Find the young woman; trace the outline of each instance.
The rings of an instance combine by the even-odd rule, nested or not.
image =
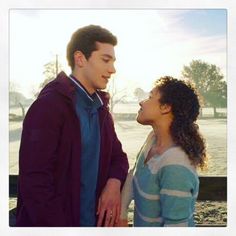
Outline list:
[[[134,199],[134,217],[133,222],[134,226],[155,226],[159,227],[176,226],[194,226],[194,222],[193,215],[199,188],[199,179],[196,171],[197,167],[205,168],[207,159],[205,143],[199,132],[196,122],[199,112],[200,106],[198,96],[195,90],[191,84],[168,76],[159,79],[150,93],[150,97],[140,103],[140,109],[137,116],[137,120],[140,124],[152,126],[152,131],[147,138],[137,157],[136,164],[127,177],[122,193],[121,214],[119,226],[127,226],[127,209],[132,199]]]

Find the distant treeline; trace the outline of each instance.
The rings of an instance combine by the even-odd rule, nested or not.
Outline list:
[[[214,112],[213,108],[203,108],[201,111],[200,116],[199,114],[199,119],[203,119],[220,118],[227,118],[227,109],[221,108],[216,109],[216,112]],[[137,115],[137,113],[113,113],[113,116],[115,120],[135,120]]]

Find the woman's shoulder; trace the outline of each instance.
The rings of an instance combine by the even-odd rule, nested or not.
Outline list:
[[[155,174],[164,167],[171,166],[182,166],[188,169],[192,172],[196,173],[196,169],[195,168],[191,163],[188,157],[188,156],[181,147],[177,146],[176,146],[169,149],[164,153],[161,156],[152,158],[148,163],[149,167],[150,170],[152,174]]]
[[[171,148],[164,153],[162,158],[161,160],[160,167],[166,166],[169,165],[180,165],[185,167],[195,172],[196,170],[196,169],[192,164],[188,156],[185,152],[180,146],[176,146]]]

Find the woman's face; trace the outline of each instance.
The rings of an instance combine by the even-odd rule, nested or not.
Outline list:
[[[136,119],[138,123],[145,125],[151,125],[158,120],[161,115],[162,106],[159,101],[159,100],[161,97],[160,93],[159,93],[158,89],[155,88],[151,90],[151,91],[148,98],[144,100],[139,103],[140,107],[138,114]]]

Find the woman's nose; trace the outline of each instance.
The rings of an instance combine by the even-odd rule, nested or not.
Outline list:
[[[145,100],[143,100],[139,102],[139,105],[142,106],[142,105],[144,101]]]

